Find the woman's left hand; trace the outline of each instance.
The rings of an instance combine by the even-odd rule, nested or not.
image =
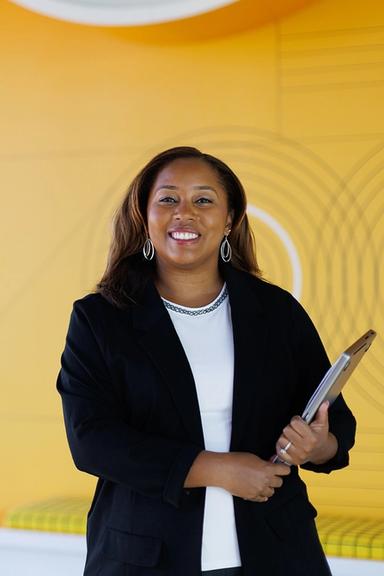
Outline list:
[[[279,459],[290,465],[299,465],[309,462],[316,464],[321,464],[327,461],[336,454],[338,445],[335,436],[329,432],[328,413],[329,402],[324,402],[317,411],[315,418],[309,426],[300,416],[294,416],[289,423],[284,429],[276,444],[276,452]]]

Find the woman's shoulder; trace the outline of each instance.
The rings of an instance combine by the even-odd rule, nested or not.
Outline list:
[[[256,289],[267,296],[271,297],[278,298],[285,300],[289,299],[289,300],[293,297],[291,293],[286,289],[278,285],[267,279],[260,277],[253,276],[254,281]]]
[[[102,318],[110,318],[121,314],[122,310],[110,301],[102,294],[98,292],[91,292],[77,299],[73,303],[73,313],[86,316],[89,320],[96,319],[100,320]]]
[[[108,309],[112,306],[110,302],[100,293],[96,292],[90,292],[81,297],[77,298],[72,305],[76,308],[86,311],[99,310],[100,308],[104,308]]]
[[[254,292],[256,296],[262,300],[272,301],[275,303],[280,303],[283,305],[289,304],[290,306],[293,301],[297,302],[294,296],[286,289],[262,277],[254,275],[250,273],[237,270],[236,269],[235,274],[242,278],[245,284],[247,284]]]
[[[245,291],[240,288],[240,294],[247,298],[251,297],[255,305],[267,316],[273,321],[285,321],[290,324],[295,323],[307,323],[311,321],[306,310],[294,295],[288,290],[263,278],[251,274],[246,272],[236,271],[231,285],[242,286]]]
[[[320,342],[316,327],[307,311],[297,298],[287,290],[277,285],[258,277],[248,275],[248,281],[252,287],[260,309],[272,324],[284,326],[287,332],[293,339],[301,342],[304,340],[311,341],[315,339],[318,344]]]
[[[99,342],[101,347],[105,348],[112,339],[123,331],[128,336],[132,323],[129,311],[120,309],[101,294],[97,292],[88,293],[74,301],[69,324],[69,331],[78,338],[89,338],[90,333]]]

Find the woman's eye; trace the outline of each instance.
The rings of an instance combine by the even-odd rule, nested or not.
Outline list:
[[[168,197],[164,197],[160,198],[160,202],[163,203],[175,203],[176,201],[176,199],[172,197],[166,196]]]
[[[212,203],[212,200],[210,198],[202,197],[197,200],[197,203],[201,204]]]

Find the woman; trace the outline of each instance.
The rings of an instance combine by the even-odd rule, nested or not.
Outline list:
[[[298,476],[298,466],[325,473],[348,465],[348,451],[354,443],[355,422],[341,395],[331,408],[322,404],[311,426],[297,417],[330,364],[315,328],[299,303],[288,292],[261,280],[248,221],[244,189],[235,175],[222,161],[187,146],[164,151],[149,162],[131,184],[115,219],[114,232],[107,268],[96,292],[75,302],[57,386],[62,398],[69,443],[76,467],[99,478],[88,519],[86,576],[188,576],[209,575],[328,576],[330,572],[314,526],[315,511],[307,497],[305,485]],[[269,458],[277,451],[284,463],[273,464]]]

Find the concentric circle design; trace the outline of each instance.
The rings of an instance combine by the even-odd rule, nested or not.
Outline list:
[[[233,4],[239,0],[13,0],[15,4],[28,8],[36,12],[60,19],[81,23],[98,25],[121,26],[146,25],[172,21],[197,15]]]
[[[378,332],[374,347],[361,368],[360,377],[354,380],[361,396],[372,406],[384,413],[384,386],[383,382],[384,366],[384,341],[383,337],[384,313],[384,148],[382,144],[365,156],[353,169],[347,178],[350,193],[346,201],[348,205],[346,223],[349,235],[352,239],[351,248],[344,255],[344,263],[345,275],[349,280],[348,302],[349,310],[349,329],[356,325],[375,328]]]
[[[353,390],[380,413],[384,413],[384,388],[382,382],[384,349],[380,330],[384,317],[383,294],[379,287],[383,285],[384,211],[384,150],[377,150],[360,164],[348,178],[342,179],[319,157],[295,141],[279,137],[275,134],[241,126],[232,126],[198,130],[178,135],[170,140],[161,142],[136,164],[136,169],[120,178],[127,184],[146,161],[162,149],[181,144],[192,145],[221,158],[230,165],[239,176],[245,187],[249,202],[249,218],[255,234],[259,264],[266,278],[299,296],[317,326],[332,360],[343,349],[369,328],[375,328],[379,334],[353,379]],[[105,258],[107,239],[105,224],[123,194],[123,188],[119,183],[110,193],[91,223],[87,253],[84,259],[84,271],[88,279],[101,267],[101,258]]]
[[[301,296],[302,288],[302,273],[300,261],[296,248],[290,236],[277,220],[276,220],[269,214],[265,211],[251,204],[249,204],[247,210],[248,214],[251,215],[265,223],[276,235],[282,242],[287,252],[291,264],[293,277],[292,290],[292,294],[299,300]]]

